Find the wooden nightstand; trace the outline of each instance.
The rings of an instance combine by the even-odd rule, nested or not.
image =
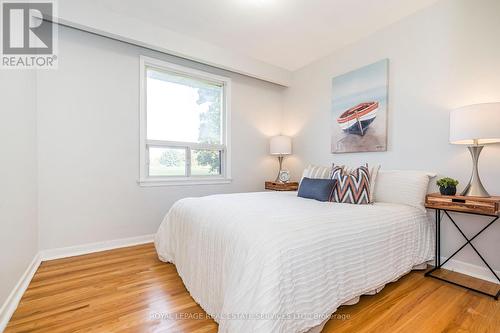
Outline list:
[[[432,275],[433,272],[443,267],[448,261],[469,244],[500,283],[500,278],[490,266],[481,254],[471,242],[499,219],[500,211],[500,196],[487,198],[460,196],[445,196],[435,193],[426,196],[426,200],[425,207],[429,209],[435,209],[436,229],[435,262],[435,267],[425,273],[425,275],[434,278],[492,297],[498,300],[500,295],[500,289],[496,294],[492,294],[460,284],[456,282],[447,280],[442,277]],[[442,212],[449,219],[462,235],[467,242],[464,244],[441,264],[440,251],[441,235],[440,235]],[[494,217],[491,221],[471,238],[467,237],[450,215],[449,212],[455,212],[467,214],[478,215],[489,217]]]
[[[297,191],[298,189],[299,183],[297,182],[293,182],[281,183],[270,181],[266,181],[265,184],[265,188],[266,190],[283,191]]]

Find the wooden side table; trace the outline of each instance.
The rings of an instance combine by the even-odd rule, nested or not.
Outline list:
[[[500,278],[490,266],[481,254],[471,242],[486,230],[499,219],[500,211],[500,196],[487,198],[460,196],[444,196],[437,193],[427,195],[425,207],[431,209],[435,209],[436,229],[435,266],[424,275],[459,286],[494,298],[498,301],[500,294],[500,289],[496,294],[492,294],[476,289],[436,276],[432,275],[433,272],[441,268],[453,257],[469,244],[496,278],[500,284]],[[465,243],[442,263],[440,257],[440,247],[441,239],[440,230],[442,213],[444,213],[462,235],[466,241]],[[449,212],[456,212],[475,215],[479,215],[494,218],[490,222],[472,237],[468,238],[449,214]]]
[[[271,181],[266,181],[265,184],[265,189],[267,190],[280,191],[297,191],[298,189],[299,183],[297,182],[290,182],[282,183]]]

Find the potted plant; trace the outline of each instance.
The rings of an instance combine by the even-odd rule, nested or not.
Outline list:
[[[455,195],[456,193],[456,186],[457,186],[459,182],[457,180],[447,177],[438,180],[436,183],[439,187],[440,193],[443,195]]]

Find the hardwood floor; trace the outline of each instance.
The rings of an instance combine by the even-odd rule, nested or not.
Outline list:
[[[217,326],[191,298],[177,273],[174,265],[159,262],[152,244],[142,245],[42,263],[30,284],[5,332],[151,332],[217,332]],[[376,296],[363,296],[357,305],[341,307],[325,327],[323,333],[352,332],[487,332],[500,333],[500,302],[455,286],[424,277],[422,272],[412,272],[396,282],[389,284]],[[451,273],[458,279],[472,279]],[[483,288],[490,288],[489,284],[481,283]]]

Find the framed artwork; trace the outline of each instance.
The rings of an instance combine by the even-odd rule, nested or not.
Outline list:
[[[336,77],[332,79],[332,124],[331,149],[332,153],[370,152],[387,151],[387,115],[388,93],[388,70],[389,60],[385,59]]]

